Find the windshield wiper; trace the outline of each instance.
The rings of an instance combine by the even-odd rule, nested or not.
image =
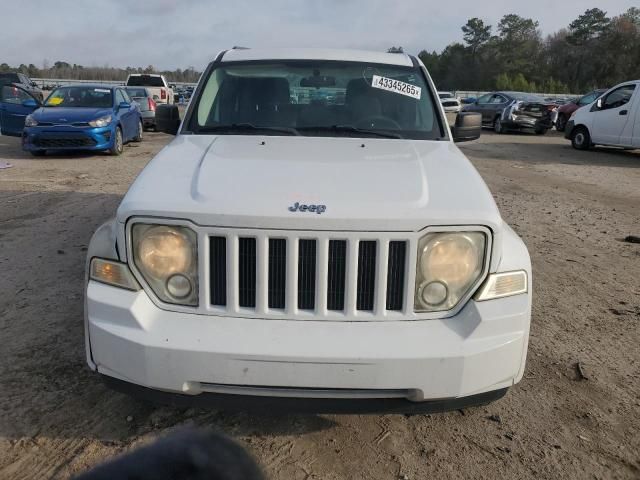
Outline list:
[[[283,133],[287,133],[291,135],[301,135],[295,128],[289,127],[261,126],[248,123],[235,123],[228,125],[217,125],[198,127],[197,133],[233,132],[235,131],[239,132],[248,131],[267,131]]]
[[[381,137],[388,138],[403,139],[402,135],[386,131],[380,131],[363,129],[348,125],[334,125],[332,126],[319,126],[299,127],[298,131],[321,131],[341,133],[356,133]]]

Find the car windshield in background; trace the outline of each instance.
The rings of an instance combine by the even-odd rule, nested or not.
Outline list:
[[[135,88],[127,87],[126,90],[128,94],[132,97],[148,97],[147,92],[145,88]]]
[[[189,123],[190,129],[195,133],[248,134],[252,133],[282,135],[378,137],[422,139],[440,139],[444,135],[434,102],[421,70],[417,68],[341,61],[292,61],[272,63],[268,62],[224,63],[212,71],[205,83]]]
[[[164,87],[164,84],[162,78],[158,76],[140,75],[128,77],[127,86],[139,86],[160,87]]]
[[[62,87],[54,90],[47,99],[44,105],[46,107],[74,107],[97,108],[112,108],[112,93],[110,89],[97,87],[83,87]]]

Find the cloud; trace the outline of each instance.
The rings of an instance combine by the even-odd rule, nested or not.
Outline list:
[[[174,0],[102,0],[98,2],[66,0],[32,0],[28,2],[11,2],[3,6],[3,25],[0,31],[0,45],[4,46],[0,61],[13,65],[33,63],[40,66],[45,58],[50,62],[59,60],[86,65],[145,66],[150,64],[159,68],[194,67],[201,70],[221,50],[236,45],[278,47],[292,46],[361,48],[379,50],[401,45],[409,52],[418,53],[421,49],[440,50],[451,42],[462,40],[460,28],[470,18],[476,16],[495,26],[503,14],[515,13],[538,20],[543,33],[550,33],[563,27],[585,10],[594,6],[592,0],[565,2],[554,0],[540,0],[533,2],[459,0],[455,5],[421,0],[390,1],[386,0],[235,0],[231,2],[200,0],[181,2]],[[607,0],[609,15],[619,14],[634,4],[635,0]]]

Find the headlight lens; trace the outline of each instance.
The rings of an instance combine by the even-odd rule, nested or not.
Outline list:
[[[92,121],[88,122],[90,126],[95,127],[103,127],[107,126],[111,123],[112,119],[112,118],[111,114],[106,116],[102,117]]]
[[[190,229],[182,226],[175,226],[136,224],[132,229],[133,256],[135,265],[156,295],[162,300],[169,303],[194,306],[198,304],[197,240],[196,234]]]
[[[419,312],[430,311],[445,311],[455,307],[481,277],[485,263],[486,235],[481,232],[447,232],[445,233],[431,233],[426,235],[420,240],[418,252],[415,297],[415,310]]]
[[[33,127],[38,125],[38,122],[34,119],[32,115],[28,115],[25,119],[25,127]]]

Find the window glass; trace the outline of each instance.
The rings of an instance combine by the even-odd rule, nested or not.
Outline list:
[[[119,89],[116,90],[116,94],[115,101],[116,105],[118,105],[123,102],[125,101],[124,97],[121,90]]]
[[[582,105],[580,106],[586,105],[591,103],[596,99],[598,95],[595,91],[591,93],[586,95],[579,100],[578,105]]]
[[[618,88],[607,95],[603,102],[602,110],[607,109],[617,108],[622,106],[628,103],[632,96],[636,85],[625,85]]]
[[[493,94],[485,94],[477,99],[477,103],[482,104],[490,103],[489,102],[491,98],[492,98]]]
[[[141,86],[160,87],[164,87],[163,79],[159,76],[139,75],[129,77],[127,82],[127,86]]]
[[[19,76],[15,73],[0,73],[0,83],[20,83]]]
[[[120,89],[122,90],[117,90],[122,93],[121,94],[123,97],[125,102],[130,103],[132,102],[130,97],[126,89]]]
[[[206,80],[190,127],[196,134],[235,125],[296,129],[298,134],[314,136],[365,136],[366,132],[393,132],[392,137],[424,139],[440,138],[442,134],[429,89],[419,68],[340,61],[307,61],[300,60],[280,63],[262,62],[233,63],[223,64],[215,69]],[[386,83],[374,84],[382,78]]]
[[[494,104],[501,104],[506,102],[506,99],[500,95],[496,94],[494,94],[491,98],[489,103]]]
[[[31,99],[32,97],[24,91],[16,87],[10,86],[2,86],[1,96],[2,102],[6,103],[15,104],[21,104],[23,101]]]
[[[73,87],[61,87],[53,91],[47,99],[44,105],[46,107],[77,107],[100,108],[111,108],[113,105],[111,89],[107,88],[95,87],[75,86]]]

